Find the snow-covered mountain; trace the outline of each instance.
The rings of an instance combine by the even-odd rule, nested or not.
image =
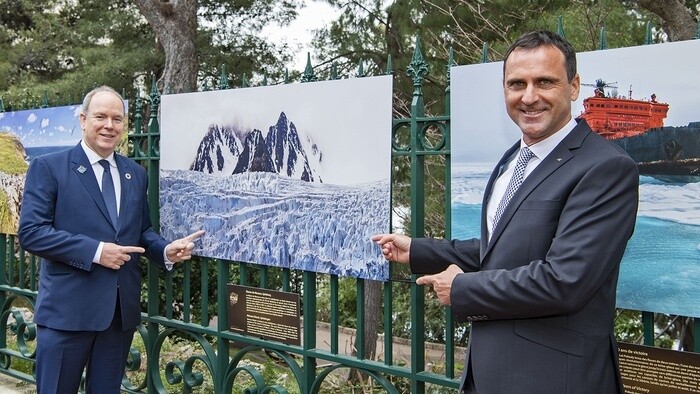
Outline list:
[[[238,163],[232,173],[237,174],[248,172],[276,172],[268,150],[266,147],[266,141],[260,130],[255,129],[245,137],[244,146],[241,154],[238,159]]]
[[[283,111],[280,115],[276,124],[270,127],[266,140],[266,148],[272,158],[277,173],[287,176],[294,179],[300,179],[309,182],[322,182],[317,170],[311,168],[310,161],[301,142],[297,129],[294,123],[290,122]]]
[[[307,135],[302,135],[297,129],[296,125],[288,119],[285,113],[281,112],[275,124],[269,127],[266,136],[259,129],[243,132],[231,126],[224,126],[212,125],[200,143],[196,157],[191,166],[190,170],[219,175],[239,174],[249,172],[267,172],[305,181],[322,183],[321,170],[322,153],[317,144]]]
[[[240,143],[237,138],[235,130],[229,126],[225,126],[211,125],[208,131],[200,142],[195,159],[190,167],[190,170],[214,174],[231,174],[237,164],[240,153]]]

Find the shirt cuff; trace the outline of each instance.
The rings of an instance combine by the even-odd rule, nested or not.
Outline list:
[[[99,242],[99,244],[92,261],[92,263],[100,265],[99,264],[99,263],[102,251],[104,244],[104,242]]]
[[[167,255],[167,247],[168,247],[167,245],[164,249],[163,255],[165,267],[167,271],[172,271],[174,267],[175,263],[168,260]]]

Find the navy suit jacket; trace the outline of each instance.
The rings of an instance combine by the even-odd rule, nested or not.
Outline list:
[[[620,261],[634,228],[638,203],[638,168],[623,150],[598,135],[582,119],[572,131],[527,177],[512,199],[488,241],[486,226],[486,207],[494,182],[507,160],[519,147],[519,142],[507,151],[493,172],[487,185],[482,206],[481,239],[453,240],[414,239],[411,245],[410,255],[412,271],[416,273],[434,273],[442,271],[450,264],[457,264],[465,272],[454,279],[451,289],[451,306],[457,321],[471,321],[472,325],[463,382],[470,365],[477,391],[481,393],[622,393],[618,368],[617,347],[613,332],[616,292]]]
[[[26,250],[41,257],[39,288],[35,308],[34,323],[55,329],[73,331],[103,331],[109,326],[113,318],[118,293],[124,330],[131,329],[140,323],[140,299],[142,271],[138,254],[132,254],[130,260],[116,271],[91,262],[101,241],[127,246],[140,246],[146,249],[145,255],[153,262],[164,266],[163,254],[167,241],[152,229],[146,195],[147,189],[147,177],[145,169],[132,160],[116,154],[115,158],[120,175],[121,189],[120,212],[117,225],[112,225],[92,167],[80,144],[71,149],[38,157],[32,161],[27,172],[18,235],[21,246]]]

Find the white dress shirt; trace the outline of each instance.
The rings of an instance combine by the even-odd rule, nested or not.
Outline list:
[[[521,137],[520,144],[521,148],[515,151],[505,164],[504,169],[494,183],[490,198],[487,204],[487,222],[488,238],[489,240],[493,232],[493,223],[498,205],[503,196],[512,177],[516,161],[520,151],[523,147],[527,146]],[[528,176],[554,149],[573,129],[577,123],[572,117],[565,126],[547,138],[527,147],[535,154],[526,165],[523,181],[528,177]]]
[[[80,143],[91,165],[100,189],[102,188],[102,177],[104,169],[99,161],[104,159],[95,152],[82,140]],[[109,163],[115,191],[117,206],[117,215],[120,211],[121,182],[120,177],[114,156],[112,152],[106,159]],[[98,265],[100,259],[104,244],[101,240],[93,258],[93,263]],[[171,270],[174,264],[167,259],[167,245],[163,253],[164,257],[166,269]]]

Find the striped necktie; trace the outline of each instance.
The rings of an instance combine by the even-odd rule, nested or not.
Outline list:
[[[502,198],[497,208],[493,224],[493,229],[495,230],[498,223],[509,202],[517,190],[523,182],[525,169],[531,158],[534,157],[534,153],[527,147],[523,147],[520,151],[519,156],[514,169],[512,177]]]

